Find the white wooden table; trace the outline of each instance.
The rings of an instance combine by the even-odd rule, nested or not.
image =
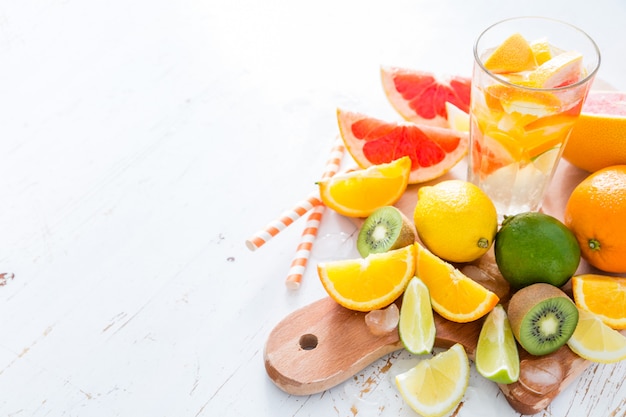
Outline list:
[[[0,271],[15,274],[0,289],[0,416],[335,416],[414,416],[392,385],[392,374],[416,361],[402,351],[383,358],[336,388],[310,397],[289,396],[273,386],[263,367],[263,346],[271,329],[287,314],[326,295],[312,266],[308,268],[299,291],[287,291],[284,281],[304,223],[300,220],[254,253],[243,245],[249,236],[314,189],[337,131],[334,109],[339,106],[384,118],[397,117],[382,92],[378,71],[381,64],[407,66],[443,74],[470,74],[472,42],[481,29],[501,18],[523,14],[538,14],[561,18],[582,27],[596,39],[604,56],[599,76],[617,89],[626,89],[625,4],[620,0],[578,1],[572,0],[511,2],[438,0],[341,1],[163,0],[0,0]],[[541,416],[622,416],[626,414],[625,364],[589,367]],[[327,210],[310,265],[322,259],[352,256],[353,226]],[[516,416],[497,389],[474,373],[459,416]]]

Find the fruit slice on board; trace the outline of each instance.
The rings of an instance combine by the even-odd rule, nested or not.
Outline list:
[[[335,175],[321,180],[318,183],[321,201],[328,207],[343,215],[350,217],[367,217],[380,207],[393,204],[400,198],[407,188],[411,166],[411,160],[407,157],[401,157],[393,161],[370,166],[366,169],[352,171]]]
[[[403,248],[378,254],[372,254],[365,258],[359,258],[318,263],[317,270],[322,284],[331,298],[341,305],[349,309],[365,312],[384,308],[398,298],[404,291],[415,271],[415,248],[413,244]]]
[[[626,163],[626,93],[615,91],[591,91],[588,95],[583,105],[581,113],[572,130],[563,152],[563,158],[577,167],[590,172],[594,172],[603,168]]]
[[[441,259],[429,251],[420,244],[415,244],[417,257],[416,274],[426,285],[430,292],[433,309],[439,314],[448,320],[461,323],[474,321],[490,312],[500,300],[497,295],[465,275],[451,264]]]
[[[414,354],[426,354],[431,352],[435,341],[436,331],[432,307],[429,292],[427,287],[418,277],[413,277],[410,281],[403,295],[403,301],[400,310],[399,329],[399,336],[406,350]]]
[[[382,206],[374,211],[364,222],[360,228],[356,243],[357,249],[363,258],[372,253],[380,253],[410,245],[416,241],[417,235],[414,224],[395,206]]]
[[[595,314],[606,324],[615,329],[626,329],[626,278],[622,277],[616,277],[592,274],[585,274],[572,277],[571,283],[575,303],[580,309],[588,311]]]
[[[365,168],[378,164],[387,163],[404,156],[408,156],[411,161],[410,184],[425,182],[439,177],[446,173],[465,157],[468,151],[469,145],[469,135],[465,132],[461,132],[450,129],[417,124],[409,122],[388,122],[359,113],[337,109],[337,115],[340,132],[347,149],[353,158],[360,167]]]
[[[464,395],[469,383],[470,366],[467,355],[462,345],[456,344],[449,349],[438,354],[430,359],[421,360],[414,368],[396,376],[395,382],[403,398],[415,412],[425,417],[439,417],[447,414],[459,404]]]
[[[505,310],[502,305],[498,304],[487,316],[482,326],[477,345],[475,359],[476,370],[484,377],[497,383],[506,384],[512,383],[518,380],[520,372],[520,360],[516,342]]]
[[[626,359],[626,336],[606,325],[599,317],[594,314],[580,309],[578,323],[574,332],[567,343],[570,349],[583,358],[594,362],[605,363],[613,363]]]
[[[433,73],[404,68],[383,66],[381,70],[381,78],[384,91],[389,101],[399,114],[407,120],[417,123],[443,127],[448,127],[447,117],[446,102],[451,103],[465,112],[469,112],[471,79],[460,76],[454,76],[445,78],[437,76]]]

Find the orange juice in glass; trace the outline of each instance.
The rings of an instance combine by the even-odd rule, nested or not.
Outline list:
[[[473,70],[470,113],[470,153],[468,167],[468,180],[479,186],[493,200],[501,220],[506,215],[539,210],[544,195],[559,161],[571,129],[578,117],[600,63],[600,53],[596,44],[587,34],[572,25],[548,18],[534,17],[522,17],[504,20],[489,27],[479,36],[474,46],[475,65]]]

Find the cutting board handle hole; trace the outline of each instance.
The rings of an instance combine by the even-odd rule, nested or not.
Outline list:
[[[305,334],[300,337],[299,342],[300,347],[304,350],[312,350],[316,348],[318,343],[318,341],[317,336],[316,336],[312,334]]]

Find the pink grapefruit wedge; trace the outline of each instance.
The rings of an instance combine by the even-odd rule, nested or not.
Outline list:
[[[340,132],[347,149],[358,165],[363,168],[390,162],[407,155],[411,160],[411,170],[409,178],[409,184],[415,184],[435,179],[446,173],[458,163],[467,154],[469,146],[469,137],[467,133],[447,128],[418,124],[406,121],[398,122],[383,121],[360,113],[337,109],[337,115]]]
[[[411,122],[443,127],[448,127],[446,102],[450,103],[467,113],[469,112],[471,79],[460,76],[439,77],[432,73],[405,68],[383,66],[381,70],[381,78],[384,91],[390,103],[403,118]]]
[[[596,91],[592,90],[588,95],[582,107],[582,111],[573,128],[563,152],[563,158],[577,167],[590,172],[594,172],[607,166],[626,164],[626,92],[614,91]]]

